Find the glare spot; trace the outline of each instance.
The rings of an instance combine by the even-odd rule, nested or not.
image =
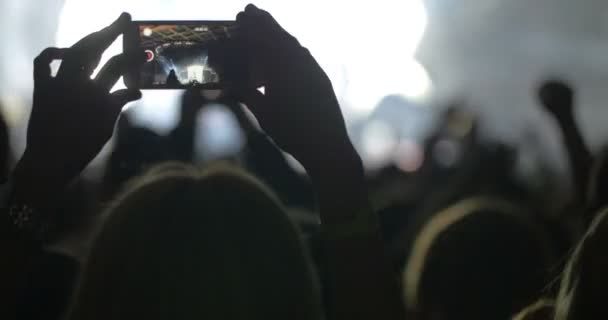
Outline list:
[[[461,146],[457,143],[459,142],[449,139],[444,139],[437,142],[433,149],[433,156],[437,164],[445,168],[452,168],[461,160],[462,154]]]
[[[424,162],[424,151],[422,147],[416,141],[405,139],[400,142],[395,151],[394,156],[394,162],[397,167],[401,170],[405,172],[414,172],[420,169]]]
[[[187,67],[187,82],[190,83],[194,81],[198,82],[199,83],[203,83],[204,81],[204,75],[203,77],[204,71],[204,66],[200,65],[192,65]]]
[[[236,154],[240,151],[244,143],[244,139],[238,123],[235,117],[225,106],[219,105],[208,105],[198,114],[197,128],[195,138],[195,148],[198,161],[208,161],[222,158]]]
[[[371,121],[364,129],[362,138],[363,156],[370,167],[378,168],[390,162],[390,158],[397,143],[397,138],[395,130],[390,126],[384,122],[380,121]]]

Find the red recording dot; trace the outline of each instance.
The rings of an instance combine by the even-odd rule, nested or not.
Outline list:
[[[154,60],[155,56],[153,52],[150,50],[145,50],[146,58],[147,62],[149,62],[153,60]]]

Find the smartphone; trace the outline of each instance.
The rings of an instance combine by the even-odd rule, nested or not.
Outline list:
[[[241,53],[234,39],[238,32],[238,26],[236,21],[133,21],[131,26],[123,38],[123,49],[125,53],[144,53],[146,62],[140,66],[134,66],[124,77],[125,83],[128,88],[148,89],[182,89],[192,87],[204,89],[223,89],[232,85],[236,82],[242,82],[247,68],[244,63],[245,59],[239,55]]]

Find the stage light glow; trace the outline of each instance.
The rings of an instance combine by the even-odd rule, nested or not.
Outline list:
[[[345,113],[361,117],[371,112],[382,98],[389,94],[397,94],[416,99],[425,99],[432,87],[432,83],[426,71],[413,56],[423,34],[428,20],[422,0],[376,0],[372,4],[360,1],[295,0],[291,1],[273,0],[258,0],[255,4],[271,12],[284,27],[298,38],[303,45],[309,48],[331,79]],[[228,0],[224,1],[196,0],[177,0],[173,1],[155,0],[146,1],[145,5],[136,0],[110,0],[104,1],[82,0],[65,0],[57,36],[57,46],[69,46],[83,36],[108,24],[123,11],[130,12],[135,20],[207,20],[234,19],[237,13],[248,4],[251,0]],[[102,63],[122,50],[118,40],[104,55]],[[176,102],[175,92],[164,92],[165,104]],[[159,127],[167,127],[164,119],[154,119]],[[140,108],[147,108],[148,100],[145,95]]]
[[[420,169],[424,163],[424,151],[422,146],[414,140],[404,139],[399,142],[394,154],[394,162],[397,167],[401,170],[405,172],[414,172]]]
[[[394,128],[382,121],[377,120],[369,122],[364,129],[362,136],[363,159],[369,168],[380,168],[388,164],[391,160],[390,158],[398,142],[398,138]]]
[[[203,76],[204,67],[201,65],[193,65],[187,67],[187,71],[188,77],[187,81],[190,82],[195,81],[199,83],[204,83],[204,74]]]
[[[235,155],[239,152],[244,145],[245,141],[237,120],[233,114],[221,105],[211,105],[204,108],[198,115],[198,121],[199,125],[196,130],[194,143],[196,152],[195,158],[200,162],[216,160]]]
[[[147,37],[150,37],[152,34],[152,29],[150,28],[145,28],[143,31],[143,35]]]

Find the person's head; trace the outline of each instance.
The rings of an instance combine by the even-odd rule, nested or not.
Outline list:
[[[598,209],[608,204],[608,149],[603,149],[595,159],[589,173],[589,183],[587,187],[587,203],[590,208]]]
[[[563,273],[559,292],[556,304],[555,320],[604,319],[608,316],[608,308],[606,308],[606,299],[608,284],[608,259],[605,251],[608,240],[608,210],[603,210],[592,223],[586,234],[580,242],[571,257]]]
[[[515,206],[497,199],[487,198],[473,198],[458,203],[436,214],[422,227],[415,240],[403,275],[404,293],[408,310],[422,319],[507,319],[536,299],[544,284],[544,272],[548,262],[546,244],[536,225],[526,219],[525,213]]]
[[[9,130],[7,125],[1,113],[0,114],[0,183],[4,182],[8,175],[8,170],[10,159],[10,155],[11,151],[10,146]],[[0,105],[0,111],[3,109]]]
[[[253,178],[235,169],[213,168],[203,172],[178,164],[170,164],[152,170],[149,174],[131,186],[130,190],[109,209],[107,219],[93,246],[76,293],[70,319],[106,320],[135,319],[318,319],[322,317],[318,285],[310,260],[296,230],[273,195]]]

